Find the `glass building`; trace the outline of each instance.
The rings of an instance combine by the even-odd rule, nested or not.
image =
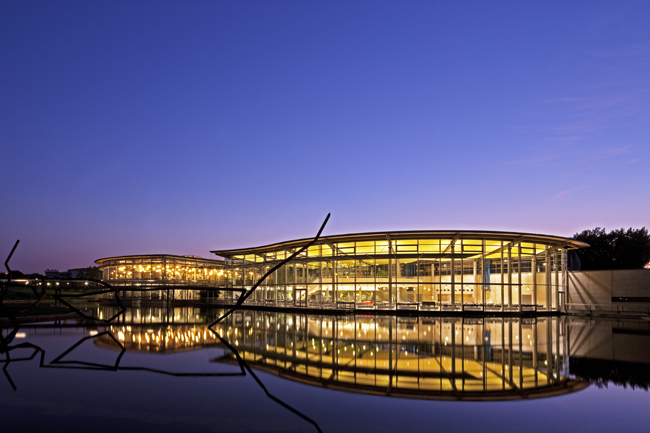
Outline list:
[[[149,284],[158,284],[162,282],[173,284],[181,284],[208,285],[215,286],[224,280],[223,260],[206,259],[195,256],[181,256],[161,254],[159,255],[137,255],[114,257],[99,259],[94,262],[99,265],[102,274],[102,278],[114,285],[131,285],[135,283]]]
[[[269,275],[245,303],[275,306],[365,309],[411,309],[415,310],[520,312],[525,311],[561,311],[566,300],[567,286],[567,250],[589,246],[579,241],[562,237],[534,234],[474,231],[412,231],[338,235],[321,237],[316,243]],[[266,272],[313,240],[303,239],[250,248],[211,251],[224,259],[225,287],[229,296],[237,296],[235,289],[250,289]]]
[[[161,254],[159,255],[137,255],[103,258],[95,261],[102,273],[102,280],[107,282],[114,286],[125,287],[121,292],[121,296],[126,299],[180,299],[197,300],[206,296],[206,291],[200,288],[212,288],[225,285],[227,280],[223,260],[216,260],[206,259],[194,256],[181,256]],[[109,293],[108,298],[113,297]]]

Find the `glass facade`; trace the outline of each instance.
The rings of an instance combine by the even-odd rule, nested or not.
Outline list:
[[[246,303],[287,306],[315,306],[325,308],[382,309],[406,309],[452,311],[556,311],[563,309],[567,288],[567,249],[587,246],[572,239],[549,236],[486,232],[425,232],[405,233],[390,232],[378,234],[349,235],[325,237],[270,274]],[[309,239],[301,241],[293,241],[257,248],[212,252],[225,258],[226,288],[247,289],[276,265],[308,243]]]
[[[213,291],[199,290],[199,288],[213,288],[225,285],[228,279],[222,261],[189,256],[159,255],[139,255],[108,258],[96,260],[102,273],[102,279],[114,286],[125,287],[120,292],[120,296],[126,299],[148,299],[152,300],[177,299],[196,300],[209,296],[214,296]],[[196,290],[187,287],[197,286]],[[112,293],[105,296],[111,299]],[[162,288],[159,290],[152,290],[152,288]],[[175,286],[180,289],[174,290]]]
[[[139,255],[100,259],[96,261],[100,268],[103,280],[115,285],[131,285],[135,282],[157,284],[162,282],[183,285],[188,284],[216,286],[225,281],[223,262],[218,260],[212,260],[189,256],[157,255]]]

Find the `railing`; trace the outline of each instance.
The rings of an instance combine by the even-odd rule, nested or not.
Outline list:
[[[509,313],[528,312],[547,312],[547,308],[542,305],[528,304],[516,305],[486,304],[458,303],[454,305],[437,301],[403,302],[392,303],[385,301],[344,301],[312,300],[302,297],[293,299],[247,299],[243,305],[254,306],[262,306],[280,308],[299,308],[309,310],[343,310],[347,311],[398,310],[429,311],[434,312],[490,312],[494,313],[505,312]],[[201,301],[207,304],[229,306],[237,304],[237,297],[230,299],[205,299]],[[574,305],[584,305],[588,308],[589,304],[567,304],[567,306]],[[647,312],[650,308],[645,307],[639,312]],[[623,311],[623,307],[619,307],[619,311]]]
[[[398,302],[396,305],[396,309],[405,310],[419,310],[419,303],[417,302]]]
[[[573,312],[585,312],[591,314],[605,313],[628,314],[637,314],[641,313],[650,315],[650,306],[628,305],[597,304],[568,303],[566,305],[568,311]]]

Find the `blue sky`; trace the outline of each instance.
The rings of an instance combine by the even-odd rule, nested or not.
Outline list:
[[[16,239],[22,239],[11,266],[26,271],[87,266],[99,257],[145,253],[197,254],[209,258],[209,250],[250,246],[313,235],[328,212],[333,214],[324,234],[409,229],[486,229],[569,235],[584,229],[650,226],[650,170],[650,2],[470,1],[432,1],[225,2],[100,1],[92,2],[7,1],[0,4],[0,126],[2,197],[0,251],[3,261]]]

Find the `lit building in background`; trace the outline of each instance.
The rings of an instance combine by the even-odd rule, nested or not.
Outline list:
[[[227,280],[223,260],[216,260],[206,259],[195,256],[181,256],[162,254],[158,255],[137,255],[103,258],[95,261],[102,273],[102,279],[114,286],[121,286],[126,288],[119,293],[126,299],[162,299],[171,298],[192,300],[201,298],[205,291],[201,291],[200,287],[211,288],[225,285]],[[160,290],[150,290],[153,288],[160,288]]]
[[[450,311],[563,311],[568,286],[567,263],[567,250],[588,247],[582,241],[554,236],[517,233],[470,231],[411,231],[339,235],[322,237],[315,244],[268,276],[246,303],[276,306],[371,309],[404,309]],[[250,289],[258,279],[280,262],[312,240],[302,239],[258,247],[229,250],[217,250],[213,253],[226,259],[224,266],[226,289]],[[237,292],[229,291],[227,295],[232,296]]]

